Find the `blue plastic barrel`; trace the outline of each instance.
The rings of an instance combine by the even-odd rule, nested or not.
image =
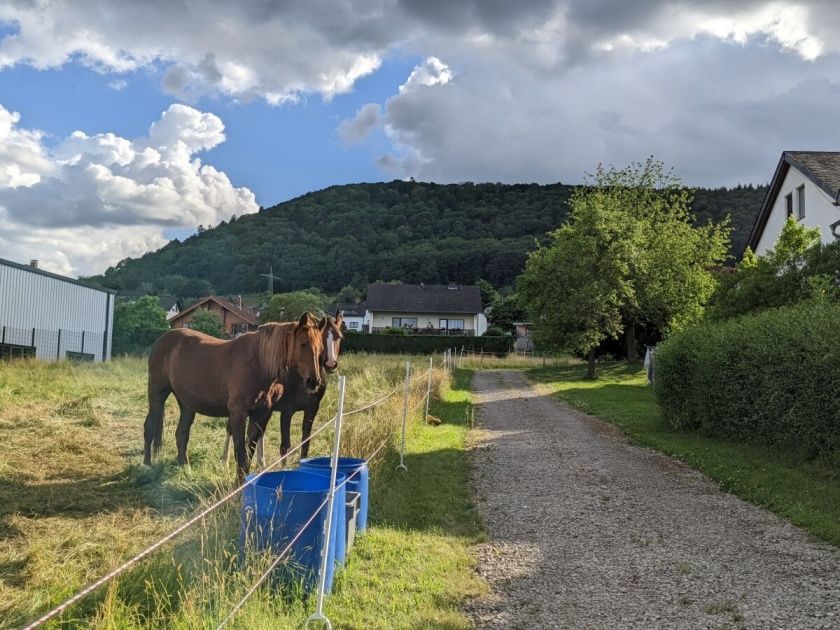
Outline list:
[[[301,470],[290,470],[264,473],[255,482],[244,489],[241,516],[240,547],[243,555],[247,547],[256,551],[270,549],[272,554],[280,554],[328,496],[330,479],[322,474]],[[278,568],[278,574],[284,582],[300,584],[305,594],[313,591],[317,586],[324,539],[324,527],[327,516],[327,506],[324,506],[291,547],[286,559]],[[333,538],[328,547],[326,591],[330,593],[334,575],[336,542]],[[248,480],[252,479],[257,475],[249,475]],[[333,536],[337,528],[332,527]]]
[[[358,458],[340,457],[338,461],[338,471],[347,475],[350,479],[346,485],[348,490],[360,493],[360,507],[357,522],[357,532],[362,532],[366,530],[368,514],[369,478],[369,470],[366,460]],[[316,470],[320,471],[329,470],[331,465],[330,457],[314,457],[300,460],[299,466],[301,470]]]
[[[330,544],[334,550],[333,555],[336,563],[340,566],[344,566],[347,552],[346,545],[346,511],[343,509],[346,503],[347,498],[348,484],[344,483],[346,476],[343,472],[337,472],[336,483],[337,488],[334,501],[333,520],[331,532]],[[325,476],[329,484],[330,476],[330,469],[318,469],[313,468],[305,470],[308,473],[317,474]]]

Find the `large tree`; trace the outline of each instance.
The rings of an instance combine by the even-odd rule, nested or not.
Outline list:
[[[325,296],[303,291],[276,294],[271,299],[268,305],[262,314],[262,322],[281,321],[296,321],[306,312],[319,315],[323,314],[323,309],[327,300]]]
[[[135,300],[126,302],[118,302],[115,307],[114,316],[114,329],[113,338],[114,354],[139,353],[147,350],[155,340],[159,336],[169,328],[166,318],[166,312],[160,305],[157,297],[151,296],[145,296]]]
[[[228,336],[225,333],[222,321],[218,314],[205,308],[201,308],[196,310],[192,318],[190,323],[193,330],[218,338],[225,338]]]
[[[621,238],[624,228],[620,215],[615,208],[596,195],[579,192],[572,197],[570,218],[562,227],[550,234],[550,242],[529,255],[524,272],[518,279],[518,294],[528,313],[537,343],[558,349],[569,349],[584,354],[588,360],[587,378],[595,378],[595,349],[604,339],[617,337],[622,329],[621,307],[631,296],[632,290],[627,281],[627,243]]]
[[[724,261],[728,247],[729,228],[726,222],[696,226],[690,210],[691,194],[662,163],[651,158],[622,169],[599,166],[587,187],[577,188],[570,201],[571,212],[568,221],[551,236],[551,242],[530,257],[519,286],[539,338],[543,338],[552,345],[565,345],[588,355],[590,376],[594,375],[594,349],[602,340],[626,334],[628,360],[636,360],[636,329],[641,326],[661,333],[698,317],[715,286],[710,270]],[[544,308],[553,305],[556,316],[551,316]]]

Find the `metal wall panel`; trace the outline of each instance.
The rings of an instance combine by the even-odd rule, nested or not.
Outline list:
[[[115,295],[107,292],[87,287],[50,276],[5,264],[0,260],[0,326],[5,326],[10,335],[15,328],[17,337],[27,337],[20,330],[29,331],[36,330],[37,356],[44,359],[54,359],[66,350],[74,352],[79,351],[81,342],[81,332],[85,331],[84,352],[94,355],[96,361],[102,360],[104,351],[105,359],[110,358]],[[58,347],[58,330],[62,330],[61,348]]]

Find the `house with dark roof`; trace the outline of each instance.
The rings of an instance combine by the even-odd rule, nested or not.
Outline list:
[[[759,255],[774,247],[786,221],[790,217],[809,228],[819,227],[823,243],[829,243],[840,237],[840,152],[804,151],[786,151],[782,154],[748,240],[748,246]]]
[[[216,314],[221,321],[224,332],[231,338],[245,332],[255,330],[259,325],[259,321],[253,313],[243,309],[227,300],[218,296],[209,296],[202,299],[173,317],[169,321],[171,328],[190,328],[192,320],[199,309],[205,309]]]
[[[336,303],[327,305],[324,310],[328,315],[341,314],[345,328],[352,331],[360,332],[365,331],[364,324],[366,309],[365,301],[360,303]]]
[[[381,332],[388,328],[398,328],[414,334],[481,335],[486,331],[487,321],[483,311],[480,292],[477,286],[447,285],[421,285],[376,283],[368,286],[364,324],[370,332]]]

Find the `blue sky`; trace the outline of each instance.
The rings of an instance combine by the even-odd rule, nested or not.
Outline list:
[[[226,172],[235,185],[248,187],[254,192],[258,203],[265,207],[330,185],[363,181],[376,181],[391,178],[375,165],[375,157],[389,149],[389,143],[381,131],[364,144],[348,147],[336,136],[336,127],[340,120],[353,116],[358,108],[371,101],[383,101],[397,91],[420,59],[408,56],[389,59],[374,73],[359,80],[352,92],[338,95],[327,101],[318,95],[310,95],[300,103],[272,106],[257,98],[243,103],[221,98],[203,97],[189,104],[202,111],[215,113],[225,123],[226,141],[198,157]],[[149,126],[170,104],[183,101],[160,90],[162,71],[158,68],[145,69],[128,74],[98,73],[78,63],[70,63],[58,69],[38,70],[23,65],[0,73],[0,105],[20,113],[22,125],[47,132],[45,144],[50,145],[79,129],[90,135],[107,131],[128,138],[146,135]],[[118,91],[108,86],[115,81],[124,81],[126,86]]]
[[[523,0],[515,3],[372,0],[240,3],[218,0],[158,4],[128,0],[51,0],[38,3],[0,3],[0,256],[17,260],[40,259],[45,268],[72,275],[98,273],[119,261],[162,247],[170,238],[334,184],[404,178],[440,182],[581,182],[598,163],[625,164],[655,155],[691,185],[716,186],[767,182],[784,149],[840,150],[840,129],[835,121],[840,92],[840,6],[832,0],[744,0],[740,2],[665,0],[625,3],[608,0]]]

